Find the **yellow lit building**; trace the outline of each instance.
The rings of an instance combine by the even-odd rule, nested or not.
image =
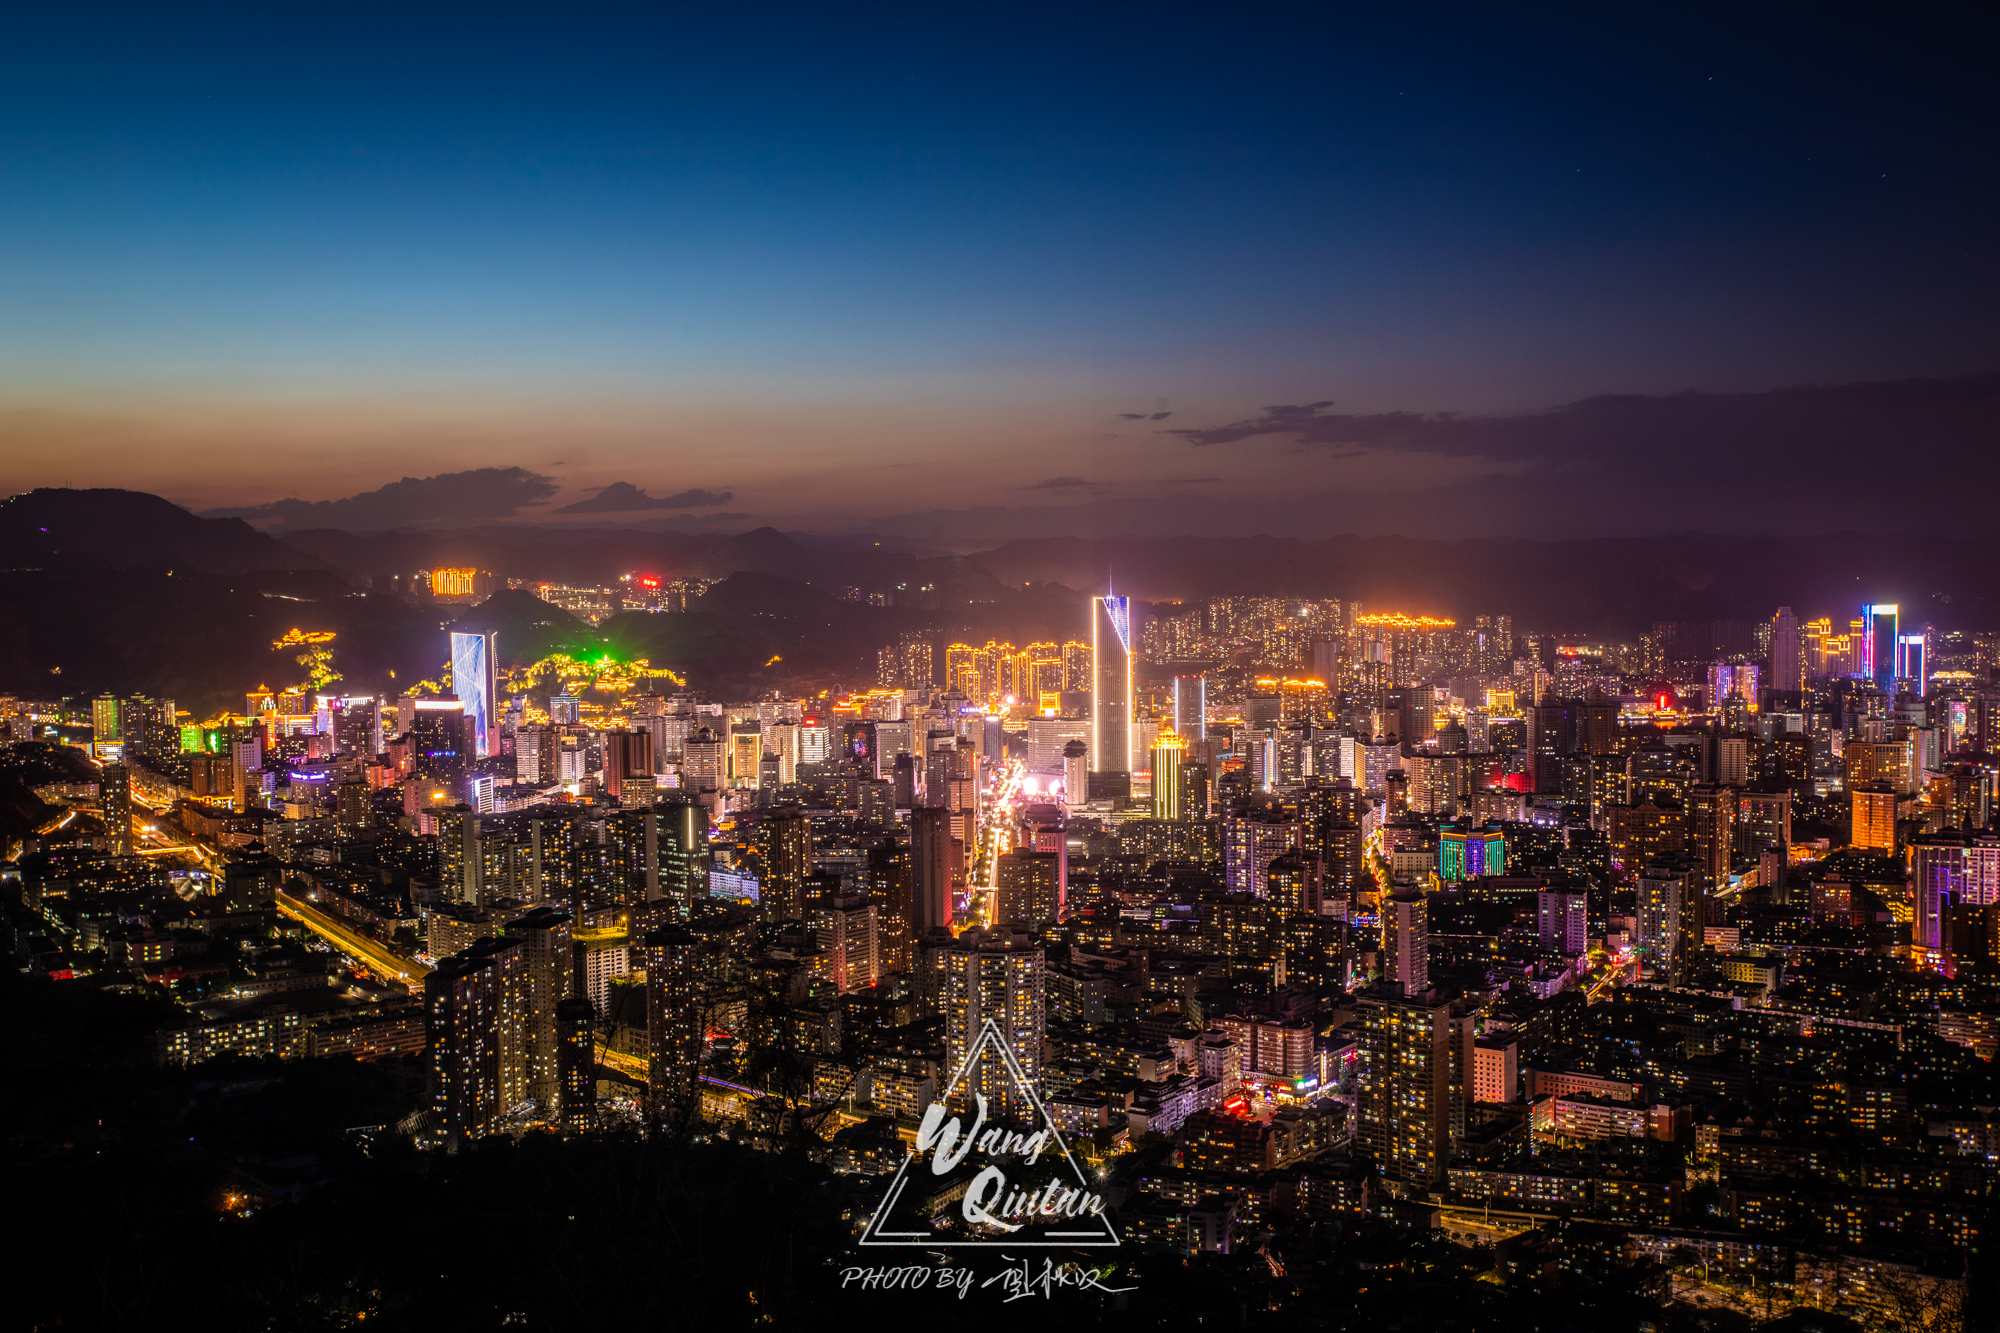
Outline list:
[[[1151,749],[1150,756],[1154,813],[1156,818],[1167,820],[1179,820],[1186,817],[1186,793],[1182,769],[1185,747],[1182,739],[1174,730],[1168,729],[1159,733]]]
[[[1877,851],[1884,855],[1893,855],[1896,845],[1895,821],[1897,795],[1886,783],[1850,788],[1851,812],[1850,844],[1857,848]]]

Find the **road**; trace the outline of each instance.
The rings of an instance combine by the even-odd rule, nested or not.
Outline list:
[[[983,808],[985,826],[981,833],[978,853],[969,879],[974,925],[993,925],[998,910],[997,867],[998,858],[1011,848],[1022,784],[1026,772],[1024,763],[1017,760],[1009,764]]]
[[[420,991],[424,980],[432,970],[419,962],[396,953],[380,942],[358,933],[339,920],[283,891],[277,891],[275,904],[281,914],[299,921],[335,947],[387,980],[404,986],[413,993]]]

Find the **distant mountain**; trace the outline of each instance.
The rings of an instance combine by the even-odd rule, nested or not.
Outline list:
[[[204,519],[158,496],[125,490],[44,488],[0,500],[0,570],[177,567],[224,575],[266,570],[326,570],[327,562],[283,545],[239,519]]]
[[[1101,594],[1107,587],[1146,600],[1195,600],[1233,594],[1344,598],[1363,602],[1364,609],[1459,616],[1511,614],[1519,627],[1632,637],[1658,620],[1765,619],[1780,605],[1791,605],[1803,616],[1848,612],[1866,601],[1899,601],[1906,621],[1963,629],[2000,628],[2000,571],[1982,540],[1839,533],[1804,537],[1734,537],[1694,534],[1555,541],[1344,536],[1315,540],[1253,536],[1023,540],[970,557],[1008,586],[1052,582]]]

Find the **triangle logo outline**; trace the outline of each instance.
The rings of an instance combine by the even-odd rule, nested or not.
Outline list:
[[[903,1161],[882,1201],[856,1245],[876,1247],[913,1246],[937,1249],[980,1247],[1053,1247],[1057,1248],[1122,1245],[1107,1213],[1099,1212],[1087,1220],[1094,1231],[1044,1232],[1040,1238],[1023,1239],[1013,1235],[988,1239],[941,1240],[928,1231],[890,1231],[884,1226],[907,1187],[910,1170],[925,1159],[914,1150]],[[949,1096],[976,1068],[989,1043],[996,1046],[1016,1088],[1032,1105],[1038,1120],[1061,1153],[1081,1189],[1092,1192],[1090,1182],[998,1025],[990,1018],[983,1024],[980,1035],[951,1079],[939,1100]]]

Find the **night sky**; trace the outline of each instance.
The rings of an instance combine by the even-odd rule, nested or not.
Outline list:
[[[1578,535],[1617,531],[2000,530],[2000,511],[1950,509],[1962,483],[1992,483],[2000,420],[1996,93],[1989,33],[1901,7],[1767,11],[1594,9],[887,7],[208,7],[42,6],[15,10],[0,55],[0,491],[64,484],[150,489],[201,510],[347,498],[405,477],[516,467],[551,481],[434,486],[429,514],[349,506],[351,522],[610,521],[985,537],[1126,531]],[[614,483],[671,503],[617,512],[590,498]]]

